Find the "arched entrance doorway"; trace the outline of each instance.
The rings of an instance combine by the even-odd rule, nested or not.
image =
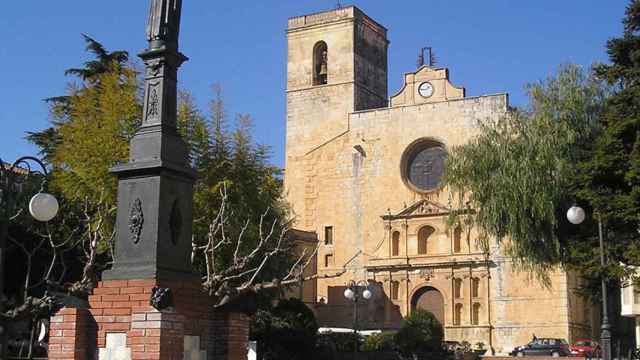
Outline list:
[[[411,300],[411,310],[420,309],[431,312],[444,327],[444,298],[438,290],[432,287],[427,286],[422,288],[415,292]]]

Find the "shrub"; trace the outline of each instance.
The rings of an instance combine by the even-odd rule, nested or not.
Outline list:
[[[387,332],[385,333],[379,333],[366,336],[362,345],[362,351],[369,352],[384,351],[388,351],[393,350],[395,345],[394,338],[394,333]]]
[[[274,307],[268,311],[260,310],[254,315],[251,325],[251,339],[258,341],[258,350],[263,359],[304,359],[308,352],[315,347],[318,326],[313,312],[299,299],[291,299],[289,300],[282,300]]]
[[[399,331],[395,334],[394,339],[399,351],[401,355],[416,358],[424,358],[432,356],[438,356],[442,351],[442,341],[444,336],[443,327],[431,312],[418,309],[405,318]]]
[[[323,343],[331,344],[334,349],[339,352],[352,352],[355,346],[359,348],[363,341],[363,337],[359,334],[355,334],[352,332],[344,333],[326,332],[326,333],[319,335]]]

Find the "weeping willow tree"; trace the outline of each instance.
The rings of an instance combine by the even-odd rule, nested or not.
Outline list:
[[[539,82],[526,85],[529,101],[526,107],[511,110],[500,119],[482,121],[478,124],[479,135],[466,144],[452,149],[447,161],[444,181],[454,195],[452,202],[454,209],[451,221],[475,227],[479,233],[478,241],[486,246],[489,239],[496,238],[519,268],[544,276],[553,267],[563,261],[567,236],[566,210],[574,200],[574,178],[576,162],[584,156],[585,146],[592,142],[598,131],[598,122],[608,91],[604,84],[576,65],[561,66],[557,74]]]

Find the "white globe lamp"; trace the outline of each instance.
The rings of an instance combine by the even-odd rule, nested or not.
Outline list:
[[[348,300],[353,300],[355,294],[354,293],[352,289],[348,288],[344,291],[344,294],[345,298],[350,299]]]
[[[31,199],[29,203],[29,211],[33,218],[39,221],[44,222],[50,221],[52,219],[56,216],[59,209],[59,205],[57,199],[53,195],[46,193],[36,193]]]
[[[372,297],[372,293],[369,289],[365,289],[363,292],[363,298],[367,300],[368,300]]]
[[[575,205],[568,209],[567,214],[567,218],[569,222],[575,225],[581,224],[585,219],[585,214],[584,210],[580,207]]]

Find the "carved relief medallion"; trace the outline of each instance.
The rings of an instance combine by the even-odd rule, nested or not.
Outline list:
[[[143,227],[144,220],[144,216],[142,208],[142,201],[138,198],[136,198],[132,205],[130,210],[129,223],[129,227],[131,239],[135,245],[140,241],[141,232]]]

